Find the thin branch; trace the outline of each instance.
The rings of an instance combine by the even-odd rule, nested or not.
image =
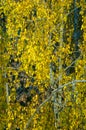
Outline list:
[[[77,60],[81,58],[82,55],[81,55],[73,61],[69,66],[64,69],[64,71],[65,71],[73,65]]]
[[[52,94],[45,100],[44,101],[44,102],[40,104],[40,105],[36,110],[28,121],[25,128],[24,129],[24,130],[28,130],[27,129],[29,126],[32,120],[36,114],[45,103],[49,101],[54,93],[59,92],[59,90],[64,88],[64,87],[74,83],[85,83],[86,81],[86,80],[74,80],[72,81],[67,83],[63,85],[59,86],[60,87],[52,91]]]
[[[52,96],[51,94],[45,101],[44,99],[44,102],[40,104],[40,105],[36,110],[28,121],[25,128],[24,129],[24,130],[28,130],[27,129],[29,126],[32,120],[36,114],[45,103],[49,101]]]
[[[63,76],[63,72],[64,72],[69,68],[78,60],[83,56],[81,55],[73,61],[70,65],[63,70],[62,74]],[[55,83],[57,84],[59,80],[59,79],[58,77]]]
[[[64,87],[74,83],[83,83],[84,82],[85,84],[86,80],[74,80],[72,81],[67,83],[61,86],[58,86],[60,87],[52,91],[52,93],[59,92],[59,90],[64,88]]]

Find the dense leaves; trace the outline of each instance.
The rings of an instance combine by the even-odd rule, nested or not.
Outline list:
[[[55,130],[59,129],[64,130],[72,130],[76,129],[81,130],[86,129],[85,119],[86,107],[85,102],[86,82],[86,46],[86,2],[82,0],[81,1],[65,0],[64,1],[60,0],[59,1],[55,0],[13,0],[15,1],[9,0],[4,1],[0,0],[0,60],[0,98],[0,126],[1,130],[5,129],[8,130],[25,130],[29,129],[34,130]]]

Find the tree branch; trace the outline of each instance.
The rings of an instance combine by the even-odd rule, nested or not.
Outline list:
[[[54,93],[59,92],[59,90],[64,88],[64,87],[74,83],[85,83],[86,81],[86,80],[74,80],[72,81],[58,87],[57,89],[53,90],[51,94],[47,99],[43,101],[44,102],[40,104],[40,105],[36,110],[28,121],[25,128],[24,129],[24,130],[28,130],[27,129],[29,126],[32,120],[36,114],[45,103],[48,102]]]

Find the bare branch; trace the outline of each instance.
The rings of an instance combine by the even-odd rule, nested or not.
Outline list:
[[[60,87],[52,91],[52,94],[45,100],[44,101],[44,102],[40,104],[40,105],[36,110],[28,121],[25,128],[24,129],[24,130],[28,130],[27,129],[29,126],[32,120],[36,114],[40,109],[43,105],[44,106],[45,103],[49,101],[54,93],[59,92],[59,90],[63,89],[64,87],[74,83],[86,83],[86,80],[74,80],[72,81],[67,83],[63,85],[59,86]]]
[[[28,121],[25,128],[24,129],[24,130],[28,130],[27,129],[29,126],[32,120],[36,114],[45,103],[49,101],[52,96],[51,94],[45,101],[44,99],[44,102],[40,104],[40,105],[36,110]]]

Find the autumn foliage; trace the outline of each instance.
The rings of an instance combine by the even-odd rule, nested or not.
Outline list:
[[[79,1],[79,0],[31,0],[1,0],[0,3],[0,82],[0,129],[3,130],[86,130],[86,100],[85,96],[86,92],[86,1],[84,0]]]

